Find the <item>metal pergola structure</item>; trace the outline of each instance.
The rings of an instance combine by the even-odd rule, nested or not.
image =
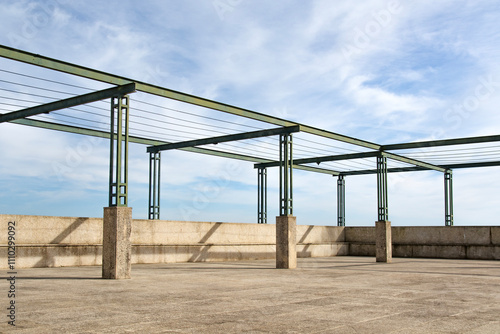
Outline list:
[[[4,104],[16,108],[0,115],[0,123],[7,122],[83,135],[110,139],[109,202],[109,206],[128,206],[128,144],[135,143],[146,145],[150,160],[149,179],[149,219],[160,219],[160,188],[161,152],[174,149],[252,162],[258,173],[258,223],[267,223],[267,168],[279,167],[280,216],[293,215],[293,170],[298,169],[318,173],[328,174],[337,177],[337,226],[345,226],[345,178],[349,176],[371,174],[377,174],[378,221],[388,221],[388,200],[387,173],[433,170],[444,174],[445,211],[445,225],[453,226],[453,203],[452,170],[462,168],[500,166],[500,151],[490,154],[482,154],[477,145],[500,142],[500,135],[416,142],[390,145],[381,145],[321,129],[169,89],[4,46],[0,46],[0,57],[23,64],[88,80],[91,86],[106,84],[106,89],[84,88],[93,91],[85,94],[67,93],[73,96],[64,99],[53,97],[54,101],[27,107],[9,103]],[[260,130],[244,131],[231,128],[231,133],[216,136],[198,135],[202,137],[186,140],[165,140],[162,133],[146,131],[144,135],[131,135],[131,118],[135,116],[134,102],[130,97],[134,92],[150,98],[172,101],[216,112],[220,115],[229,115],[254,122],[247,127]],[[108,117],[108,130],[91,126],[76,126],[62,120],[63,114],[48,121],[40,117],[61,109],[67,113],[75,107],[87,105],[111,98],[110,113],[100,117]],[[331,143],[340,143],[357,149],[339,148],[350,153],[324,155],[317,147],[309,147],[316,152],[308,151],[309,156],[297,158],[294,154],[298,137],[301,142],[305,141],[332,148]],[[468,154],[468,160],[452,163],[442,163],[443,158],[435,148],[445,146],[461,147],[468,152],[472,150],[480,151],[475,155]],[[247,154],[232,151],[227,143],[250,142],[253,147],[273,150],[271,157],[260,154]],[[329,165],[328,163],[345,163],[356,160],[355,169]],[[9,81],[0,80],[0,90],[10,92],[12,101],[24,101],[15,97],[16,90],[2,88],[1,83]],[[0,69],[4,72],[56,83],[54,81]],[[156,108],[164,108],[142,99],[136,102]],[[315,138],[324,142],[315,142],[299,137],[302,133]],[[219,116],[205,119],[235,124]],[[153,111],[142,110],[145,115],[141,117],[152,120]],[[149,129],[157,123],[138,123]],[[278,143],[268,141],[278,136]],[[19,89],[17,94],[27,94]],[[212,149],[217,144],[221,149]]]

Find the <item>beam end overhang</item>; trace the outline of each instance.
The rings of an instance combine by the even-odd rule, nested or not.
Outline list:
[[[90,93],[69,98],[49,103],[12,112],[0,115],[0,123],[13,121],[40,114],[73,107],[114,97],[122,96],[136,91],[136,86],[134,82],[127,84],[106,89]]]
[[[301,131],[301,125],[295,125],[293,126],[284,127],[248,132],[228,135],[206,138],[186,141],[155,146],[151,146],[147,148],[147,152],[152,153],[168,150],[199,146],[213,144],[217,144],[227,142],[257,138],[283,134],[287,134],[299,132]]]

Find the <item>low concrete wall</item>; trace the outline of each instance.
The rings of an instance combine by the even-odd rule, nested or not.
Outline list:
[[[132,263],[159,263],[213,261],[230,261],[275,258],[275,246],[276,240],[274,224],[255,224],[135,220],[132,224]],[[16,268],[101,265],[102,261],[102,234],[103,220],[99,218],[84,218],[0,215],[0,269],[7,269],[8,235],[8,223],[16,221]],[[500,227],[392,227],[393,257],[416,257],[470,259],[500,259]],[[375,227],[342,227],[297,225],[297,257],[321,257],[341,255],[366,256],[375,256]]]
[[[132,224],[132,263],[159,263],[213,261],[226,261],[275,258],[275,225],[227,223],[134,220]],[[86,218],[0,215],[0,269],[7,269],[7,236],[9,222],[16,221],[16,268],[98,265],[102,265],[102,234],[103,220],[98,218]],[[345,238],[343,227],[305,226],[297,226],[297,251],[299,257],[313,257],[343,255],[348,255],[348,246],[343,242]]]
[[[393,257],[402,257],[437,258],[462,259],[475,259],[500,260],[500,227],[493,226],[471,227],[458,226],[448,227],[392,227]],[[345,240],[349,245],[349,255],[358,256],[375,256],[375,232],[373,227],[345,227]]]

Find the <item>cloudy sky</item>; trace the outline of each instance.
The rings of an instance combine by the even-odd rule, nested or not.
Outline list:
[[[10,1],[0,0],[0,44],[155,84],[381,144],[498,134],[500,130],[500,3],[496,1],[350,1],[170,0],[142,1]],[[102,208],[107,205],[109,147],[107,141],[2,123],[0,133],[0,213],[79,216],[102,216]],[[163,156],[162,177],[162,219],[256,222],[256,174],[253,164],[182,152],[169,152]],[[389,219],[396,225],[444,225],[443,176],[435,171],[389,175]],[[455,225],[498,225],[500,217],[500,167],[454,171]],[[336,177],[297,171],[294,176],[295,213],[300,224],[332,225],[336,223]],[[347,225],[372,225],[377,218],[375,175],[347,177]],[[147,218],[148,158],[144,146],[131,145],[130,202],[135,218]],[[269,214],[271,223],[278,214],[277,171],[271,169],[269,179]],[[0,60],[0,68],[32,73],[5,60]],[[490,151],[498,153],[499,145],[491,145]],[[9,77],[6,72],[0,72],[0,79]]]

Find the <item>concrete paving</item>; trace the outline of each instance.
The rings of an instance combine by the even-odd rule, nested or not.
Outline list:
[[[293,270],[274,269],[275,260],[214,263],[146,264],[132,266],[132,280],[101,280],[101,267],[36,268],[19,270],[16,285],[16,331],[7,325],[8,282],[3,278],[0,285],[2,321],[0,327],[2,333],[261,333],[500,333],[500,261],[415,259],[395,258],[391,264],[375,263],[375,258],[360,257],[298,258],[298,268]]]

